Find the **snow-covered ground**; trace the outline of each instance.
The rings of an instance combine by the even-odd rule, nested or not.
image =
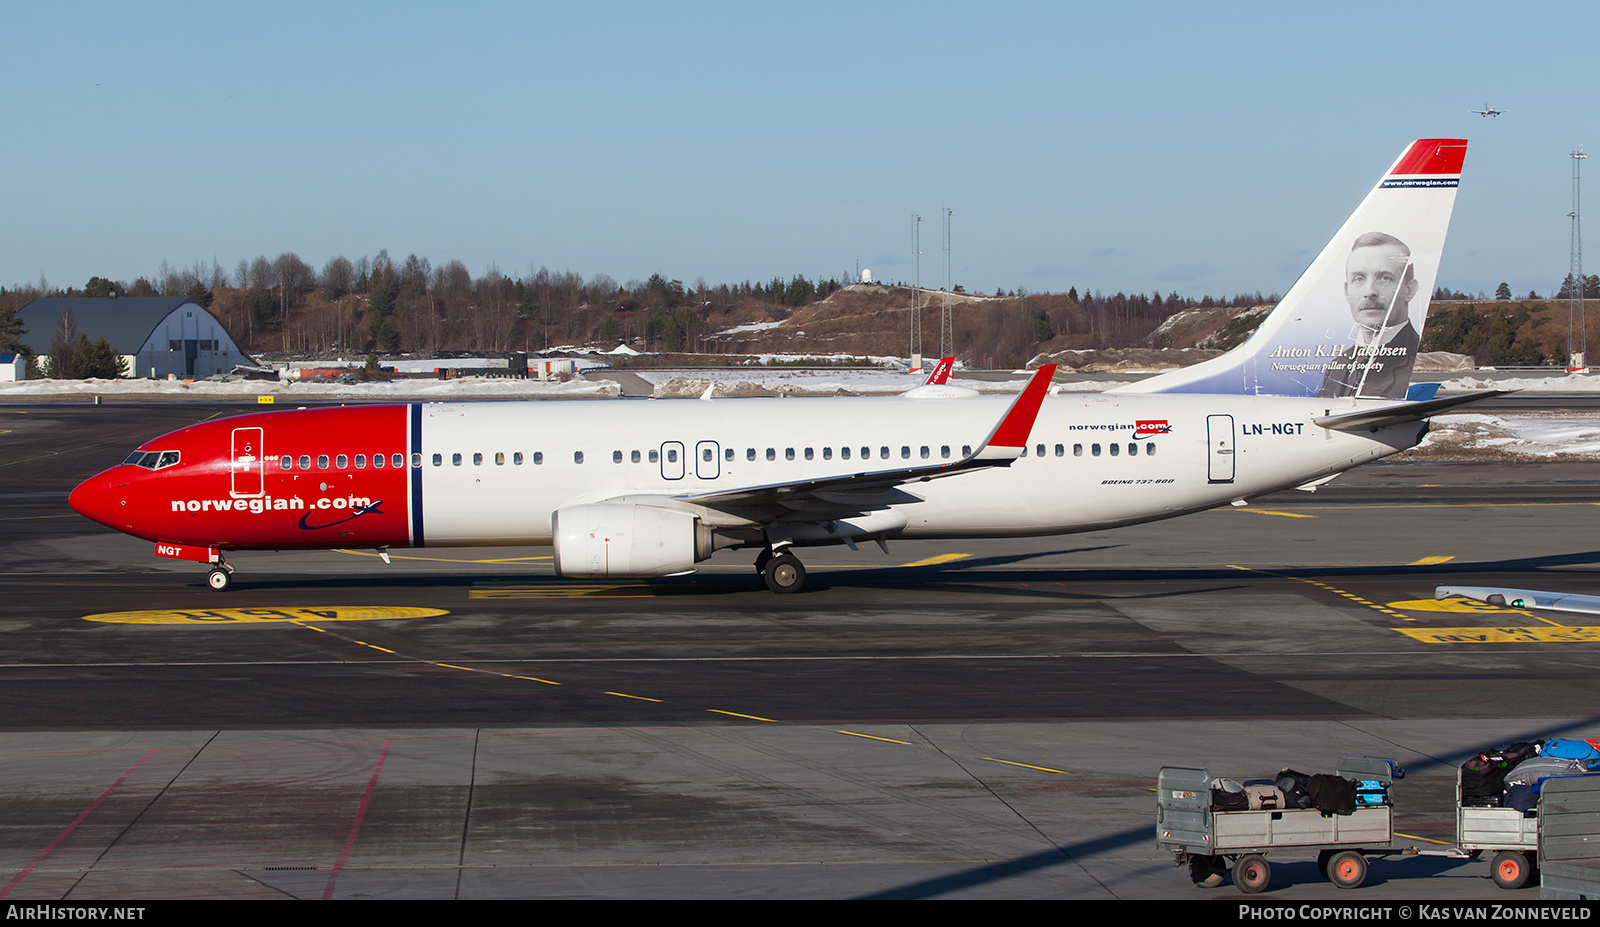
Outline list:
[[[260,396],[274,396],[274,403],[291,403],[297,400],[340,400],[357,401],[418,399],[437,400],[491,398],[508,399],[534,397],[587,398],[619,398],[622,392],[616,382],[575,380],[565,383],[530,379],[490,378],[466,378],[453,380],[413,379],[383,383],[349,384],[284,382],[267,380],[211,381],[130,380],[36,381],[0,382],[0,403],[9,399],[56,399],[100,396],[130,399],[250,399]]]
[[[1600,416],[1586,416],[1570,413],[1517,413],[1501,415],[1474,413],[1435,415],[1428,435],[1420,446],[1409,453],[1417,459],[1489,459],[1507,457],[1600,459]]]

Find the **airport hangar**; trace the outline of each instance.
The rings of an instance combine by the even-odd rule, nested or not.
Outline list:
[[[63,310],[70,310],[77,331],[93,341],[103,338],[128,362],[129,376],[190,379],[231,372],[236,365],[255,363],[235,342],[218,319],[195,300],[185,297],[123,297],[101,298],[62,298],[34,299],[16,314],[27,329],[22,339],[38,354],[49,353]]]

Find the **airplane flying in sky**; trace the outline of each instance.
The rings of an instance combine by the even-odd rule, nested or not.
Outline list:
[[[806,583],[800,548],[871,541],[1056,535],[1141,523],[1232,504],[1286,488],[1313,488],[1348,469],[1413,447],[1427,431],[1427,416],[1499,391],[1440,399],[1408,385],[1465,154],[1463,140],[1427,139],[1410,144],[1282,301],[1243,345],[1222,357],[1097,395],[1054,392],[1050,365],[1039,369],[1017,397],[989,396],[935,380],[893,397],[582,402],[437,402],[266,412],[193,425],[143,443],[124,462],[83,482],[69,496],[73,509],[101,523],[154,543],[157,555],[206,563],[212,588],[229,589],[233,572],[224,551],[258,549],[400,548],[553,544],[555,570],[567,577],[665,576],[687,573],[720,549],[754,549],[756,569],[775,592],[796,592]]]
[[[1496,117],[1505,111],[1495,109],[1486,104],[1485,108],[1481,110],[1470,111],[1481,116],[1489,117],[1494,116]]]

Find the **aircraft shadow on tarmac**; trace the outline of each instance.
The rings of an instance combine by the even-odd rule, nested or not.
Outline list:
[[[1385,577],[1531,573],[1580,565],[1600,565],[1600,550],[1497,560],[1428,564],[1283,567],[1242,572],[1234,568],[1203,567],[1099,568],[1093,566],[995,569],[1045,558],[1112,549],[1120,544],[970,559],[934,565],[869,567],[811,572],[805,593],[772,601],[803,603],[815,595],[836,588],[865,589],[935,589],[943,592],[1075,599],[1152,598],[1189,594],[1196,590],[1152,592],[1128,597],[1072,591],[1073,584],[1097,582],[1156,582],[1226,580],[1228,584],[1208,591],[1245,588],[1244,575],[1302,578]],[[719,596],[758,592],[769,595],[754,571],[746,577],[736,573],[702,573],[691,577],[655,578],[571,579],[547,574],[453,575],[448,574],[376,575],[279,578],[241,575],[235,585],[237,591],[267,591],[285,589],[341,589],[348,590],[482,586],[487,583],[512,583],[529,588],[555,591],[576,586],[605,586],[595,594],[614,597],[634,588],[640,596]],[[204,586],[203,579],[190,585]]]

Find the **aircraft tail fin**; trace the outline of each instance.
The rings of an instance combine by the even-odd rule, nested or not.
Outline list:
[[[1465,139],[1420,139],[1410,144],[1275,308],[1243,344],[1221,357],[1113,390],[1118,393],[1158,393],[1169,392],[1404,399],[1417,353],[1466,151]]]
[[[952,371],[954,360],[954,356],[941,358],[923,385],[942,385],[946,383]]]

